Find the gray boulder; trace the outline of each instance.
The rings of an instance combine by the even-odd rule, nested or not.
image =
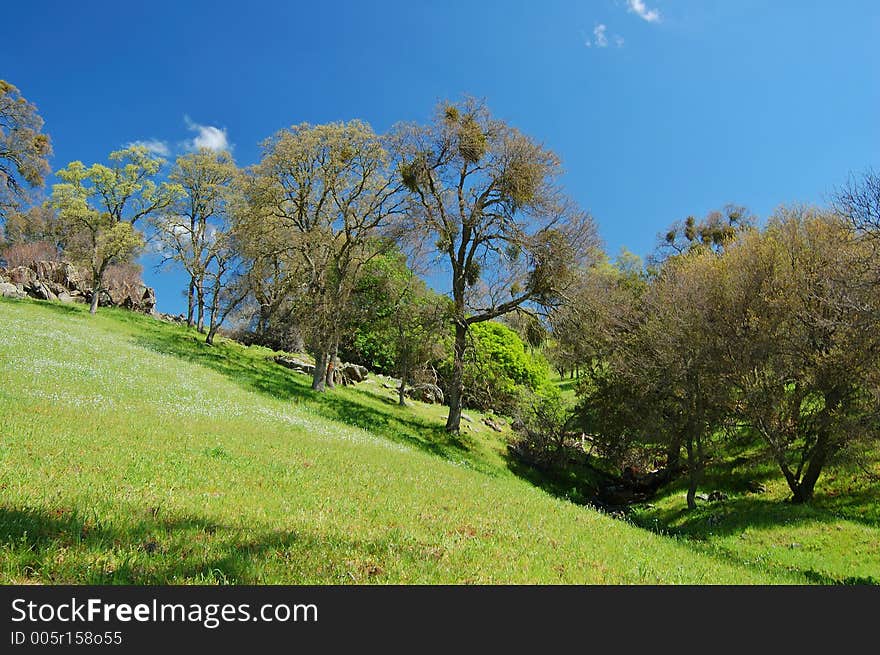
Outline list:
[[[23,298],[27,297],[27,294],[17,286],[9,282],[0,282],[0,297],[15,298]]]
[[[406,396],[426,403],[435,404],[442,404],[444,401],[443,391],[437,385],[426,383],[424,384],[419,384],[406,388],[405,393]]]
[[[287,355],[276,355],[273,360],[280,365],[298,372],[309,375],[313,375],[315,366],[308,363]]]
[[[362,382],[367,379],[369,372],[367,368],[360,365],[348,363],[344,363],[341,367],[343,376],[351,383],[357,383]]]

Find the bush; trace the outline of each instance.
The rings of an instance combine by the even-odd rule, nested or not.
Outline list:
[[[35,262],[42,261],[60,261],[59,253],[55,245],[47,241],[34,241],[36,242],[17,243],[10,245],[3,249],[1,258],[7,268],[14,268],[20,266],[28,266]]]
[[[515,415],[525,392],[535,392],[549,384],[549,367],[542,355],[529,353],[520,337],[508,327],[496,322],[485,322],[472,325],[469,332],[469,351],[465,354],[463,406],[481,410],[494,410],[500,414]],[[441,388],[448,394],[452,371],[452,358],[451,354],[438,367]]]

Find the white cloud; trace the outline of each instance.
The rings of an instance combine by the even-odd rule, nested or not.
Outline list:
[[[593,36],[592,40],[586,38],[584,45],[587,47],[607,48],[613,40],[614,45],[619,48],[624,45],[624,39],[620,35],[614,34],[609,38],[607,31],[607,25],[600,23],[595,25],[593,32]]]
[[[600,23],[595,26],[593,30],[593,40],[586,39],[585,44],[588,48],[594,45],[598,48],[603,48],[608,46],[608,39],[606,35],[607,26]]]
[[[629,11],[634,13],[647,22],[658,22],[662,19],[659,11],[655,9],[648,9],[644,1],[645,0],[627,0]]]
[[[166,158],[170,153],[170,149],[167,142],[154,139],[148,139],[146,140],[140,140],[129,143],[126,147],[137,146],[142,146],[152,153]]]
[[[196,123],[189,118],[189,116],[185,116],[184,119],[189,130],[198,133],[195,137],[186,141],[185,146],[187,150],[196,150],[204,148],[216,151],[229,150],[230,146],[226,129],[207,125],[203,125]]]

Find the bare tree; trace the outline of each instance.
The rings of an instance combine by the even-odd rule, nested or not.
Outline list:
[[[216,232],[223,229],[222,225],[228,223],[227,211],[232,196],[235,192],[234,183],[239,172],[229,153],[203,149],[180,157],[168,177],[171,182],[179,185],[185,193],[172,205],[170,212],[156,215],[153,221],[162,257],[160,266],[172,261],[180,264],[189,276],[187,296],[187,324],[204,331],[206,300],[205,285],[212,259],[216,256],[214,245],[218,243]]]

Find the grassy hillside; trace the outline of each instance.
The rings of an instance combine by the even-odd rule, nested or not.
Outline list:
[[[815,500],[808,505],[795,505],[785,502],[792,495],[777,467],[764,452],[743,447],[724,463],[718,462],[708,468],[704,489],[721,491],[726,497],[723,501],[701,502],[696,512],[686,510],[685,481],[666,489],[650,506],[641,508],[632,516],[637,524],[684,540],[696,550],[714,555],[729,561],[758,566],[770,570],[798,570],[810,579],[823,584],[880,584],[880,458],[876,452],[869,457],[837,462],[820,479]],[[754,482],[762,484],[767,491],[757,494],[748,492],[747,485]]]
[[[393,404],[393,394],[378,381],[320,396],[309,391],[307,378],[268,361],[271,351],[225,342],[211,349],[186,329],[122,311],[106,310],[91,318],[82,307],[27,301],[0,301],[0,582],[157,583],[754,583],[811,581],[797,566],[771,566],[662,536],[550,496],[513,475],[503,463],[503,437],[481,425],[476,414],[459,440],[442,431],[443,408],[421,405],[403,410]]]

